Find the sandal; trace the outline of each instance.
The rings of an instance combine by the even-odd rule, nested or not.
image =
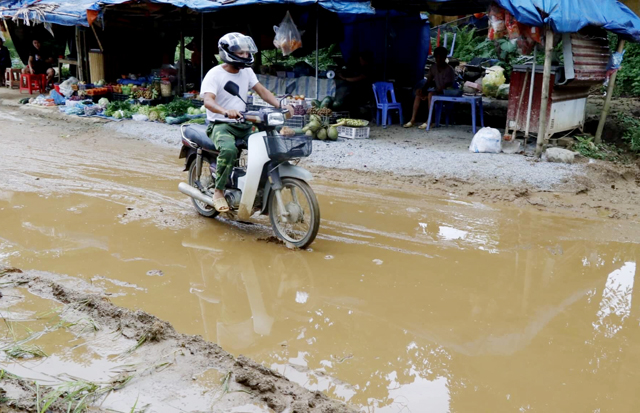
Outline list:
[[[215,210],[221,213],[228,212],[229,210],[230,209],[226,200],[224,197],[219,197],[221,198],[217,198],[213,199],[213,202]]]
[[[424,123],[418,127],[418,129],[425,130],[426,130],[427,126],[427,123]]]
[[[416,126],[411,122],[409,122],[405,124],[404,123],[403,128],[413,128],[411,127]]]

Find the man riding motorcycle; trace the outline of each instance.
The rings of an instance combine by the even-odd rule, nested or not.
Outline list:
[[[217,158],[214,197],[213,195],[214,207],[218,212],[229,212],[229,206],[224,195],[225,185],[232,171],[238,156],[238,150],[236,146],[236,139],[243,139],[251,135],[251,123],[239,123],[234,120],[242,117],[241,112],[245,111],[248,90],[252,89],[264,100],[276,108],[280,108],[280,104],[273,94],[260,84],[254,72],[250,67],[254,62],[253,54],[257,52],[257,48],[251,37],[236,33],[228,33],[219,40],[218,45],[220,57],[224,64],[215,67],[209,71],[202,82],[201,91],[207,111],[207,118],[210,122],[207,133],[220,153]],[[239,86],[242,100],[224,90],[224,87],[230,80]]]

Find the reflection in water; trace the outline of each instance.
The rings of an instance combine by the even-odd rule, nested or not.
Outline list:
[[[454,240],[463,239],[467,236],[468,232],[466,231],[460,230],[453,228],[444,226],[440,226],[439,231],[439,236],[446,240]]]
[[[620,406],[638,407],[634,386],[640,376],[633,366],[640,365],[639,301],[631,298],[639,246],[601,238],[610,223],[599,224],[506,210],[364,193],[359,198],[338,189],[332,192],[330,205],[325,191],[319,198],[328,221],[312,251],[290,251],[279,245],[256,241],[255,228],[196,218],[187,229],[173,231],[139,223],[105,225],[106,216],[118,220],[123,208],[81,197],[52,199],[54,215],[42,215],[38,203],[18,193],[10,199],[26,208],[0,210],[1,228],[0,260],[16,267],[41,269],[82,277],[108,289],[115,304],[143,309],[172,323],[179,331],[201,335],[237,355],[245,354],[309,388],[320,390],[372,412],[557,411],[621,411]],[[82,220],[69,208],[84,203]],[[64,243],[60,254],[41,254],[37,251],[58,249]],[[148,277],[150,271],[162,271],[163,277]]]
[[[604,333],[606,337],[612,337],[622,329],[622,325],[626,318],[629,317],[632,303],[632,297],[636,267],[636,262],[626,262],[621,268],[610,273],[603,291],[599,310],[597,314],[598,320],[592,324],[596,330],[605,329]],[[617,317],[613,321],[611,316]]]

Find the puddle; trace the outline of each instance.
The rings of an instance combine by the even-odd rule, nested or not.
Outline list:
[[[616,411],[638,405],[635,389],[640,377],[635,367],[640,361],[640,300],[633,296],[640,252],[637,222],[591,221],[451,200],[421,199],[418,195],[365,190],[314,182],[324,217],[319,236],[311,251],[291,251],[280,245],[258,241],[271,235],[266,221],[251,226],[198,218],[174,187],[182,177],[174,154],[156,159],[172,166],[159,183],[160,198],[139,202],[153,193],[148,180],[153,168],[133,174],[101,165],[87,178],[57,194],[13,192],[0,195],[0,264],[64,274],[81,278],[106,289],[116,305],[143,310],[171,323],[181,333],[201,335],[235,355],[243,354],[278,371],[307,388],[320,391],[370,412],[440,412],[485,410],[493,412],[534,411]],[[62,352],[54,346],[73,338],[65,335],[41,344],[57,355]],[[219,375],[202,373],[195,382],[220,383]],[[69,370],[62,355],[51,360]],[[69,358],[77,364],[82,350]],[[32,315],[13,310],[27,320]],[[129,187],[139,188],[122,198]],[[110,189],[104,180],[116,182]]]

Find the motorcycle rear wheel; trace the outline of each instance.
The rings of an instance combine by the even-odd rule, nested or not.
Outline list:
[[[290,215],[297,222],[283,222],[275,191],[270,192],[268,201],[269,209],[269,215],[273,230],[278,238],[298,248],[305,249],[315,240],[319,229],[320,221],[320,208],[316,197],[312,189],[306,182],[293,178],[282,178],[283,188],[281,192],[285,208],[289,211]]]
[[[202,160],[202,167],[200,179],[201,185],[205,188],[213,188],[215,181],[215,176],[213,176],[210,170],[210,163],[204,157]],[[214,208],[207,204],[192,198],[191,199],[196,210],[201,215],[207,217],[215,217],[220,213]],[[189,185],[197,189],[198,188],[195,182],[198,178],[196,176],[197,168],[196,161],[192,161],[189,171],[189,179],[188,181]]]

